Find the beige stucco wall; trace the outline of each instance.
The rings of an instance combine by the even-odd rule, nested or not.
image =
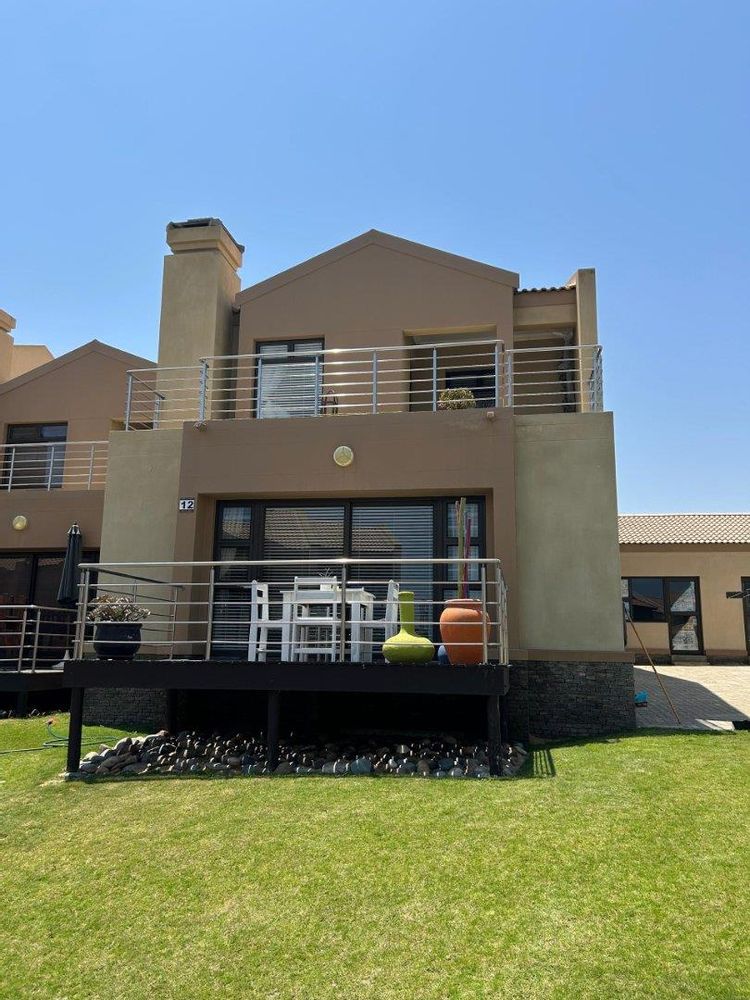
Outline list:
[[[520,609],[520,644],[530,650],[565,650],[622,652],[623,644],[613,426],[611,413],[594,414],[534,415],[515,417],[516,516],[518,556],[518,602]]]
[[[144,364],[143,359],[93,343],[60,358],[41,369],[29,372],[0,388],[0,441],[6,442],[9,425],[32,423],[67,423],[66,464],[62,488],[0,491],[0,549],[11,550],[65,549],[67,531],[74,519],[80,523],[86,548],[96,548],[100,544],[103,501],[102,489],[82,490],[90,448],[74,447],[75,442],[107,441],[114,420],[122,417],[127,369],[136,364]],[[101,483],[106,465],[106,448],[96,449],[95,484]],[[21,532],[12,530],[11,521],[19,513],[28,517],[29,527]]]
[[[740,590],[742,577],[750,577],[750,545],[676,545],[666,546],[622,545],[620,555],[622,576],[699,577],[702,626],[705,651],[708,656],[729,657],[734,655],[745,657],[748,653],[743,618],[742,601],[726,599],[726,592]],[[660,655],[669,654],[668,625],[656,623],[637,623],[637,629],[649,651]],[[637,640],[629,627],[628,648],[640,650]]]
[[[110,440],[109,471],[105,493],[101,548],[101,562],[150,561],[174,560],[175,531],[181,456],[182,430],[174,429],[155,432],[143,431],[113,431]]]
[[[346,347],[396,346],[404,344],[404,331],[451,328],[471,329],[491,327],[509,345],[512,340],[513,322],[513,287],[376,244],[369,244],[355,252],[249,300],[242,301],[240,319],[240,353],[253,353],[259,341],[301,337],[324,337],[326,348]]]
[[[217,250],[171,253],[164,258],[163,285],[158,362],[160,366],[187,366],[197,364],[201,357],[217,354],[230,354],[235,352],[231,341],[232,309],[235,296],[241,284],[235,270]]]
[[[74,521],[78,522],[83,535],[84,548],[97,548],[100,540],[103,504],[103,494],[101,490],[28,490],[0,491],[0,551],[25,551],[64,550],[67,543],[67,532]],[[11,525],[17,514],[27,517],[28,526],[22,531],[15,530]]]
[[[37,368],[54,359],[51,352],[45,345],[13,345],[8,378],[11,379]]]
[[[101,351],[93,347],[70,353],[70,358],[61,357],[46,369],[30,372],[16,381],[7,383],[0,392],[0,440],[6,441],[8,425],[30,423],[68,423],[68,442],[106,440],[114,420],[122,419],[125,400],[127,369],[142,360],[130,355],[111,354],[105,349]]]

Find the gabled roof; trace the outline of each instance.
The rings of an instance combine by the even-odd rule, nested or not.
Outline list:
[[[99,354],[121,362],[129,368],[141,368],[154,366],[154,362],[132,354],[94,339],[87,343],[4,383],[0,384],[0,394],[11,391],[36,379],[53,373],[69,364],[90,354]]]
[[[516,289],[519,283],[519,275],[513,272],[372,229],[356,237],[245,289],[236,296],[237,305],[260,297],[289,283],[336,262],[369,246],[376,246],[452,269]]]
[[[694,513],[690,514],[654,514],[620,515],[618,519],[620,544],[750,544],[750,513]]]

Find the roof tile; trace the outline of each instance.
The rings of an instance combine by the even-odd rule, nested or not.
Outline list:
[[[750,544],[750,513],[694,513],[690,514],[639,514],[618,516],[620,544]]]

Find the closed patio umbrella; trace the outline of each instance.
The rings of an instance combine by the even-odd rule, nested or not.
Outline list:
[[[75,608],[78,603],[79,593],[78,589],[79,577],[79,571],[78,566],[81,561],[82,549],[82,535],[78,523],[74,522],[68,532],[68,538],[66,551],[57,598],[58,603],[64,607]]]

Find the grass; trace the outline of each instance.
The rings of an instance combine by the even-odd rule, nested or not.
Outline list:
[[[750,922],[746,895],[750,864],[750,734],[653,734],[567,745],[536,753],[535,771],[555,776],[503,782],[438,782],[419,779],[328,779],[142,780],[89,784],[60,782],[64,750],[0,756],[0,852],[3,889],[0,901],[0,997],[28,1000],[128,1000],[142,997],[387,1000],[622,998],[750,998]],[[41,720],[0,721],[0,749],[40,745],[45,735]],[[113,730],[85,730],[86,738],[118,737]]]

